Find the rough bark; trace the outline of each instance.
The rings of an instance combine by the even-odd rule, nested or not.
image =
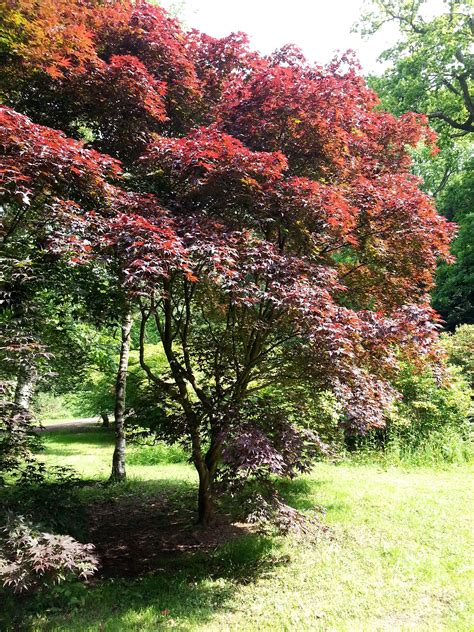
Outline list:
[[[222,444],[218,439],[214,438],[209,449],[204,458],[199,461],[196,466],[199,476],[198,509],[198,524],[205,526],[211,524],[214,518],[214,480],[220,457]]]
[[[199,479],[198,504],[198,524],[202,526],[209,526],[212,522],[214,515],[214,502],[212,486],[212,480],[209,472],[205,464],[198,469]]]
[[[15,405],[24,410],[29,411],[31,402],[34,392],[37,379],[37,372],[34,366],[25,363],[21,365],[19,370],[15,392]]]
[[[124,418],[126,399],[126,387],[127,375],[130,347],[130,333],[132,325],[132,317],[130,305],[126,304],[122,318],[120,359],[116,382],[115,405],[114,418],[115,416],[115,447],[113,456],[112,469],[110,480],[112,482],[119,482],[125,480],[126,476],[125,460],[126,442],[124,426]]]

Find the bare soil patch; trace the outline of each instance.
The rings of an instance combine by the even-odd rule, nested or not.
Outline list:
[[[204,528],[196,525],[196,513],[189,508],[178,506],[166,496],[126,497],[106,502],[94,503],[88,507],[89,539],[95,546],[101,562],[100,574],[110,577],[135,577],[165,569],[172,559],[200,552],[208,553],[227,542],[250,533],[252,529],[249,525],[232,522],[224,516],[220,516],[214,525]]]

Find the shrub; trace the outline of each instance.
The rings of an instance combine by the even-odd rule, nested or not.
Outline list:
[[[94,573],[98,566],[98,561],[93,552],[93,544],[83,544],[66,535],[60,535],[42,532],[39,528],[34,526],[23,516],[9,514],[6,523],[1,530],[2,534],[0,541],[0,580],[5,588],[9,589],[16,593],[22,593],[36,591],[61,582],[75,578],[86,579]]]
[[[470,420],[472,413],[472,392],[460,368],[447,365],[443,379],[439,377],[435,371],[429,369],[421,373],[408,363],[404,363],[395,385],[403,397],[393,405],[389,413],[386,427],[354,441],[354,446],[359,453],[357,457],[363,459],[370,453],[371,457],[380,458],[391,463],[405,462],[415,465],[433,465],[443,463],[461,463],[471,460],[473,453],[472,434]]]
[[[471,410],[471,390],[459,370],[454,367],[447,367],[446,376],[440,381],[436,374],[430,370],[420,373],[416,372],[411,365],[405,363],[397,381],[396,388],[404,398],[394,406],[388,422],[388,434],[397,434],[407,442],[415,446],[420,443],[430,434],[447,431],[454,432],[466,438],[469,436],[469,417]]]
[[[425,437],[415,445],[407,442],[396,436],[392,437],[383,455],[384,461],[388,464],[406,464],[431,467],[446,464],[463,464],[471,461],[473,457],[473,444],[469,437],[464,436],[455,430],[448,428],[441,431],[432,433]]]
[[[85,507],[78,499],[78,493],[80,481],[75,471],[70,468],[47,466],[39,460],[24,466],[21,475],[17,480],[15,485],[8,485],[2,489],[1,504],[4,511],[0,512],[0,522],[6,511],[16,514],[25,514],[29,516],[32,522],[43,525],[46,530],[56,532],[65,533],[81,538],[86,532]]]
[[[2,399],[0,403],[0,486],[22,477],[25,467],[34,465],[35,460],[33,451],[39,449],[42,441],[35,431],[35,421],[33,416],[26,410],[8,399],[9,393],[3,390],[0,382],[0,395]]]
[[[474,325],[465,324],[456,328],[455,332],[451,334],[444,333],[441,337],[443,345],[448,355],[450,363],[459,367],[472,388],[474,388]]]
[[[34,410],[37,416],[41,420],[46,420],[67,419],[75,417],[76,411],[71,396],[64,394],[55,394],[51,392],[38,392],[34,401]]]
[[[151,445],[135,445],[128,450],[127,457],[127,463],[130,465],[152,465],[178,463],[184,463],[190,461],[182,447],[178,445],[174,445],[168,446],[161,442]]]
[[[84,382],[81,387],[70,394],[68,401],[75,415],[82,416],[94,416],[106,411],[113,411],[115,404],[115,394],[116,366],[118,358],[114,356],[113,361],[110,365],[100,368],[95,368],[89,371]],[[131,350],[129,359],[127,383],[127,407],[133,410],[143,397],[143,393],[148,387],[147,379],[140,367],[138,351]],[[161,345],[148,344],[146,348],[147,359],[151,366],[161,371],[165,361]]]

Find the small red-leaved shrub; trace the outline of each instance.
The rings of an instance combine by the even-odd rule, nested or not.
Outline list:
[[[67,535],[60,535],[42,532],[22,516],[10,515],[1,530],[0,541],[0,581],[4,587],[16,593],[21,593],[38,590],[66,580],[75,578],[86,579],[94,573],[98,566],[98,561],[93,552],[94,548],[92,544],[83,544]]]

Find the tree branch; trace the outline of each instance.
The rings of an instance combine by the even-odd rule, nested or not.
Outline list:
[[[474,117],[470,115],[464,123],[460,123],[447,115],[441,112],[435,112],[428,114],[428,118],[432,119],[436,118],[444,121],[448,123],[452,128],[460,130],[466,133],[474,132]]]
[[[145,339],[146,325],[151,315],[151,310],[146,313],[145,309],[140,305],[141,318],[140,327],[139,354],[140,367],[143,369],[149,380],[169,395],[172,399],[177,400],[179,399],[174,389],[174,385],[163,380],[154,374],[150,367],[146,362],[144,349],[145,345]]]
[[[467,81],[467,75],[463,74],[458,76],[457,78],[461,87],[463,99],[463,101],[470,115],[471,120],[474,116],[474,105],[469,89]]]
[[[432,193],[433,197],[436,197],[444,188],[445,187],[448,180],[453,171],[450,165],[448,163],[445,168],[445,170],[441,179],[438,185]]]

